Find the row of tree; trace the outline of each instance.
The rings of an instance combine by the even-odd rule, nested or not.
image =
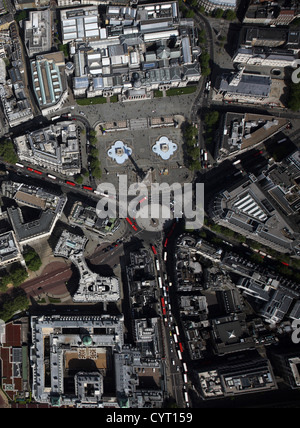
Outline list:
[[[185,144],[186,154],[187,159],[186,159],[189,169],[193,171],[200,170],[201,166],[199,159],[200,159],[200,150],[196,143],[197,141],[198,129],[194,125],[190,123],[185,123],[182,130],[183,139]]]
[[[291,83],[290,86],[288,104],[288,108],[293,111],[297,112],[300,108],[300,83]]]
[[[90,150],[89,160],[92,176],[96,179],[101,179],[102,175],[102,173],[99,152],[97,148],[97,143],[98,143],[96,131],[91,129],[89,133],[90,137],[90,143],[92,146]]]

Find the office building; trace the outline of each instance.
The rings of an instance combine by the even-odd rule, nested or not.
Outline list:
[[[140,408],[144,407],[151,408],[161,408],[165,397],[165,392],[164,383],[162,377],[162,368],[161,359],[147,358],[143,358],[141,353],[138,349],[124,346],[122,352],[116,353],[115,358],[116,388],[117,397],[121,408]]]
[[[0,361],[1,365],[0,380],[1,389],[11,402],[21,401],[25,402],[30,395],[31,389],[31,380],[30,365],[28,355],[28,347],[27,340],[29,333],[29,325],[27,317],[23,317],[16,320],[10,321],[4,324],[5,336],[5,340],[0,343]]]
[[[46,7],[50,5],[50,0],[14,0],[14,4],[17,11],[19,10],[30,9],[42,8]]]
[[[24,41],[29,57],[46,52],[50,51],[52,46],[52,34],[51,30],[52,26],[51,17],[51,12],[49,8],[48,10],[34,11],[29,11],[29,19],[24,22]]]
[[[263,66],[283,68],[289,67],[293,68],[297,67],[299,56],[290,51],[270,49],[271,48],[239,48],[233,58],[233,62],[236,64],[239,64],[247,66]]]
[[[80,277],[79,286],[76,292],[73,296],[73,301],[78,303],[97,302],[117,302],[120,298],[120,287],[118,279],[114,277],[107,277],[101,276],[91,271],[87,265],[84,256],[84,250],[88,240],[85,236],[74,235],[65,230],[64,230],[54,250],[54,255],[58,257],[63,257],[69,259],[78,269]]]
[[[13,231],[9,231],[9,232],[1,234],[0,235],[0,268],[4,267],[12,263],[23,261],[23,259],[21,251],[15,235]]]
[[[36,316],[31,318],[32,345],[30,351],[30,359],[32,371],[32,393],[35,400],[39,403],[49,404],[56,407],[61,405],[76,407],[105,407],[110,405],[106,403],[103,379],[107,374],[112,375],[113,369],[111,361],[115,352],[119,352],[123,345],[123,317],[105,315],[97,316],[91,315],[65,316],[55,315],[53,316]]]
[[[289,216],[297,213],[300,207],[299,181],[300,175],[300,151],[298,149],[264,173],[266,178],[262,181],[262,186],[265,191],[267,191],[270,196],[280,207],[285,214],[285,215]],[[282,143],[285,143],[285,139]]]
[[[243,20],[243,23],[252,24],[258,24],[272,26],[288,26],[295,18],[299,16],[300,12],[299,8],[299,4],[297,0],[293,0],[287,5],[286,0],[278,0],[275,2],[270,1],[266,1],[262,2],[258,0],[251,0],[248,7]]]
[[[293,389],[300,389],[300,351],[299,346],[295,345],[292,347],[277,347],[277,349],[272,349],[270,357],[275,371],[279,376],[283,378],[284,382],[288,385]]]
[[[13,86],[6,84],[0,84],[0,98],[2,105],[4,115],[10,127],[17,126],[34,118],[33,112],[29,101],[25,92],[25,86],[21,78],[19,82],[15,82]],[[17,74],[19,69],[16,69]]]
[[[218,159],[233,157],[258,146],[273,137],[288,126],[289,121],[288,119],[265,115],[259,115],[247,113],[237,113],[227,112],[224,117],[221,125],[222,129],[222,133],[216,155]]]
[[[212,399],[224,397],[233,397],[238,395],[263,392],[271,391],[277,389],[277,385],[273,371],[269,360],[258,357],[243,356],[226,362],[217,364],[209,369],[198,373],[199,385],[200,393],[203,399]]]
[[[89,206],[79,201],[74,203],[72,210],[68,218],[70,224],[84,228],[94,232],[104,237],[109,235],[113,235],[120,227],[120,219],[111,218],[109,219],[107,218],[103,219],[99,218],[97,214],[96,207]]]
[[[67,176],[72,176],[81,172],[81,162],[79,136],[79,129],[75,122],[71,121],[62,121],[44,128],[42,128],[18,137],[14,141],[19,159],[41,167]]]
[[[271,199],[268,194],[264,191],[255,176],[250,176],[244,178],[235,185],[217,196],[211,206],[211,215],[216,222],[232,229],[251,239],[253,239],[278,251],[286,253],[294,252],[298,251],[299,245],[299,237],[292,227],[287,221],[284,215],[279,212],[272,203]]]
[[[217,355],[225,355],[231,353],[239,352],[252,349],[255,347],[254,340],[250,335],[247,325],[245,321],[245,316],[242,314],[236,314],[214,319],[211,322],[211,338],[214,350]]]
[[[22,246],[29,244],[34,241],[49,237],[53,231],[57,221],[61,216],[67,200],[65,196],[52,194],[40,188],[23,184],[11,182],[2,182],[2,195],[13,199],[21,206],[27,206],[38,210],[39,216],[35,219],[29,221],[24,218],[21,207],[16,208],[12,207],[7,209],[8,218],[12,226],[18,243]]]
[[[270,293],[270,297],[267,303],[266,302],[260,311],[260,315],[264,318],[267,323],[272,324],[277,324],[281,322],[287,314],[292,305],[294,300],[293,296],[288,294],[286,290],[279,289]]]

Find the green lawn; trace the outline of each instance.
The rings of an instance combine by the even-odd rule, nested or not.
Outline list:
[[[197,89],[197,86],[186,86],[188,87],[176,88],[172,88],[166,91],[166,95],[169,96],[173,96],[185,94],[190,94],[194,93]]]
[[[89,105],[100,104],[107,103],[107,99],[104,97],[95,97],[93,98],[88,98],[80,99],[76,99],[77,104],[82,106]]]
[[[154,92],[153,93],[155,98],[158,98],[163,97],[163,92],[158,90],[154,90]]]

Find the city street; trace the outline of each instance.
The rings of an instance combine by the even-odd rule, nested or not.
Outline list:
[[[216,306],[220,303],[214,293],[214,284],[209,286],[204,276],[211,274],[202,259],[194,258],[179,259],[177,253],[179,246],[175,245],[177,237],[184,232],[188,233],[188,227],[175,211],[175,191],[170,196],[171,213],[166,221],[152,213],[145,219],[139,218],[138,210],[152,202],[150,184],[155,183],[179,184],[192,183],[204,183],[204,194],[205,212],[208,216],[217,193],[227,190],[241,179],[252,173],[257,177],[265,171],[270,164],[271,152],[270,145],[277,145],[284,141],[294,149],[300,148],[300,113],[281,108],[254,104],[243,105],[233,102],[222,102],[223,93],[217,100],[214,85],[217,78],[225,72],[231,72],[236,69],[231,57],[238,46],[239,31],[242,25],[236,21],[230,22],[224,19],[211,18],[195,10],[195,21],[199,31],[206,33],[200,48],[210,56],[209,71],[199,79],[195,93],[176,96],[166,96],[166,90],[152,92],[158,97],[136,101],[116,102],[118,95],[112,93],[104,104],[79,105],[74,97],[72,85],[74,75],[78,78],[78,71],[68,76],[69,96],[62,109],[45,116],[40,115],[34,103],[37,115],[33,120],[9,129],[4,123],[0,134],[12,139],[39,128],[53,125],[58,121],[70,121],[77,126],[78,134],[72,128],[78,172],[80,168],[78,160],[80,155],[82,177],[75,174],[69,176],[39,167],[38,162],[35,167],[27,162],[12,164],[0,162],[3,173],[0,181],[9,180],[42,188],[57,195],[67,195],[67,202],[55,226],[44,240],[37,241],[32,245],[44,263],[38,272],[30,272],[28,280],[19,286],[32,301],[34,310],[47,312],[63,310],[70,313],[81,312],[81,305],[76,306],[71,298],[79,282],[79,271],[68,259],[54,257],[54,244],[66,229],[75,234],[83,234],[89,239],[79,256],[84,257],[88,268],[83,274],[90,274],[89,269],[99,275],[112,278],[119,293],[116,277],[120,285],[120,292],[113,303],[107,303],[107,296],[111,291],[110,286],[105,285],[96,277],[89,283],[85,275],[84,285],[88,285],[89,297],[100,289],[102,294],[99,305],[93,306],[83,299],[82,312],[113,313],[124,315],[124,342],[118,340],[115,332],[104,329],[107,336],[111,335],[118,347],[116,354],[121,354],[123,343],[139,347],[144,359],[151,358],[159,360],[161,371],[159,375],[164,397],[174,399],[178,408],[197,407],[215,407],[210,403],[203,403],[194,387],[199,380],[195,369],[201,367],[203,356],[194,351],[197,347],[189,335],[191,330],[196,330],[194,319],[201,320],[197,329],[208,328],[200,342],[208,343],[206,350],[212,346],[213,332],[208,340],[207,333],[212,324],[213,315],[208,310],[203,317],[200,309],[189,301],[183,305],[181,301],[181,293],[185,298],[197,295],[205,298],[213,290],[212,299]],[[215,145],[221,144],[223,134],[229,134],[228,129],[224,128],[223,118],[228,111],[239,113],[254,113],[258,115],[271,115],[289,119],[290,123],[283,125],[291,128],[282,131],[257,149],[248,148],[241,156],[236,149],[231,160],[224,147],[224,159],[216,155]],[[119,190],[123,184],[129,186],[141,182],[147,183],[148,195],[137,195],[140,199],[133,211],[120,218],[120,208],[122,200]],[[75,202],[80,202],[85,206],[96,207],[99,200],[111,202],[115,209],[114,213],[107,216],[110,221],[105,224],[92,211],[78,209],[76,221],[73,209]],[[209,142],[207,135],[208,123],[206,114],[215,111],[218,118],[210,131],[212,135]],[[29,206],[32,200],[21,199],[9,194],[10,201],[4,200],[3,212],[6,204],[16,206],[19,202]],[[220,233],[212,236],[232,248],[238,251],[240,243],[236,237],[236,245]],[[142,374],[141,369],[139,375],[133,376],[122,391],[129,401],[132,386]],[[193,134],[189,142],[186,131],[186,146],[182,136],[185,128],[180,126],[186,122],[190,122]],[[246,70],[254,74],[270,73],[271,69],[254,66]],[[236,403],[229,399],[222,402],[231,407],[242,405],[247,400],[239,395]],[[206,240],[199,234],[193,243],[193,249],[196,253]],[[95,179],[92,173],[94,169],[93,162],[99,161],[101,173],[103,177]],[[195,171],[186,166],[191,157],[202,161]],[[184,288],[181,289],[174,271],[184,271]],[[282,90],[286,83],[281,75],[274,78],[275,84]],[[272,398],[282,398],[283,391],[266,394],[266,402]],[[74,236],[63,243],[65,247],[76,249]],[[143,248],[150,253],[140,258],[134,253]],[[215,255],[210,257],[214,268],[225,261],[219,258],[216,264]],[[239,139],[231,137],[232,145],[241,147],[241,134]],[[117,192],[114,196],[104,189],[111,184]],[[255,397],[248,403],[260,406],[259,400]],[[128,374],[120,372],[120,386]],[[130,194],[127,199],[127,207],[136,195]],[[56,17],[56,4],[51,0],[51,7]],[[146,318],[146,324],[141,326],[136,321]],[[263,126],[256,118],[254,127]],[[201,287],[195,291],[194,287],[198,280]],[[8,215],[3,221],[10,227]],[[247,251],[250,247],[245,245],[240,252]],[[76,62],[71,54],[67,60]],[[156,204],[162,204],[162,196]],[[58,303],[59,309],[51,305]],[[190,272],[197,271],[198,277]],[[76,60],[81,61],[80,53]],[[249,146],[255,143],[250,139]],[[266,127],[271,123],[268,118]],[[189,45],[190,55],[193,49]],[[39,141],[39,147],[45,144]],[[98,184],[104,184],[101,190]],[[116,145],[119,141],[124,145]],[[188,191],[194,195],[194,190]],[[53,28],[57,29],[57,22]],[[290,214],[289,221],[293,220]]]

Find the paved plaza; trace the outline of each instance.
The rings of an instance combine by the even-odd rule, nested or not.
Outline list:
[[[182,134],[180,127],[177,128],[173,126],[154,128],[149,127],[147,120],[140,119],[136,125],[143,122],[145,126],[134,126],[134,129],[107,132],[103,135],[99,135],[98,140],[99,153],[103,172],[103,176],[102,181],[114,184],[118,181],[118,176],[124,174],[128,175],[128,183],[129,185],[138,181],[140,176],[144,176],[151,167],[153,171],[152,176],[153,182],[165,182],[169,183],[180,182],[188,182],[191,180],[190,171],[184,167]],[[125,162],[121,165],[108,155],[108,152],[117,141],[121,141],[131,149],[131,154]],[[154,152],[153,148],[162,137],[165,137],[177,146],[177,148],[169,159],[164,160],[161,156]]]

